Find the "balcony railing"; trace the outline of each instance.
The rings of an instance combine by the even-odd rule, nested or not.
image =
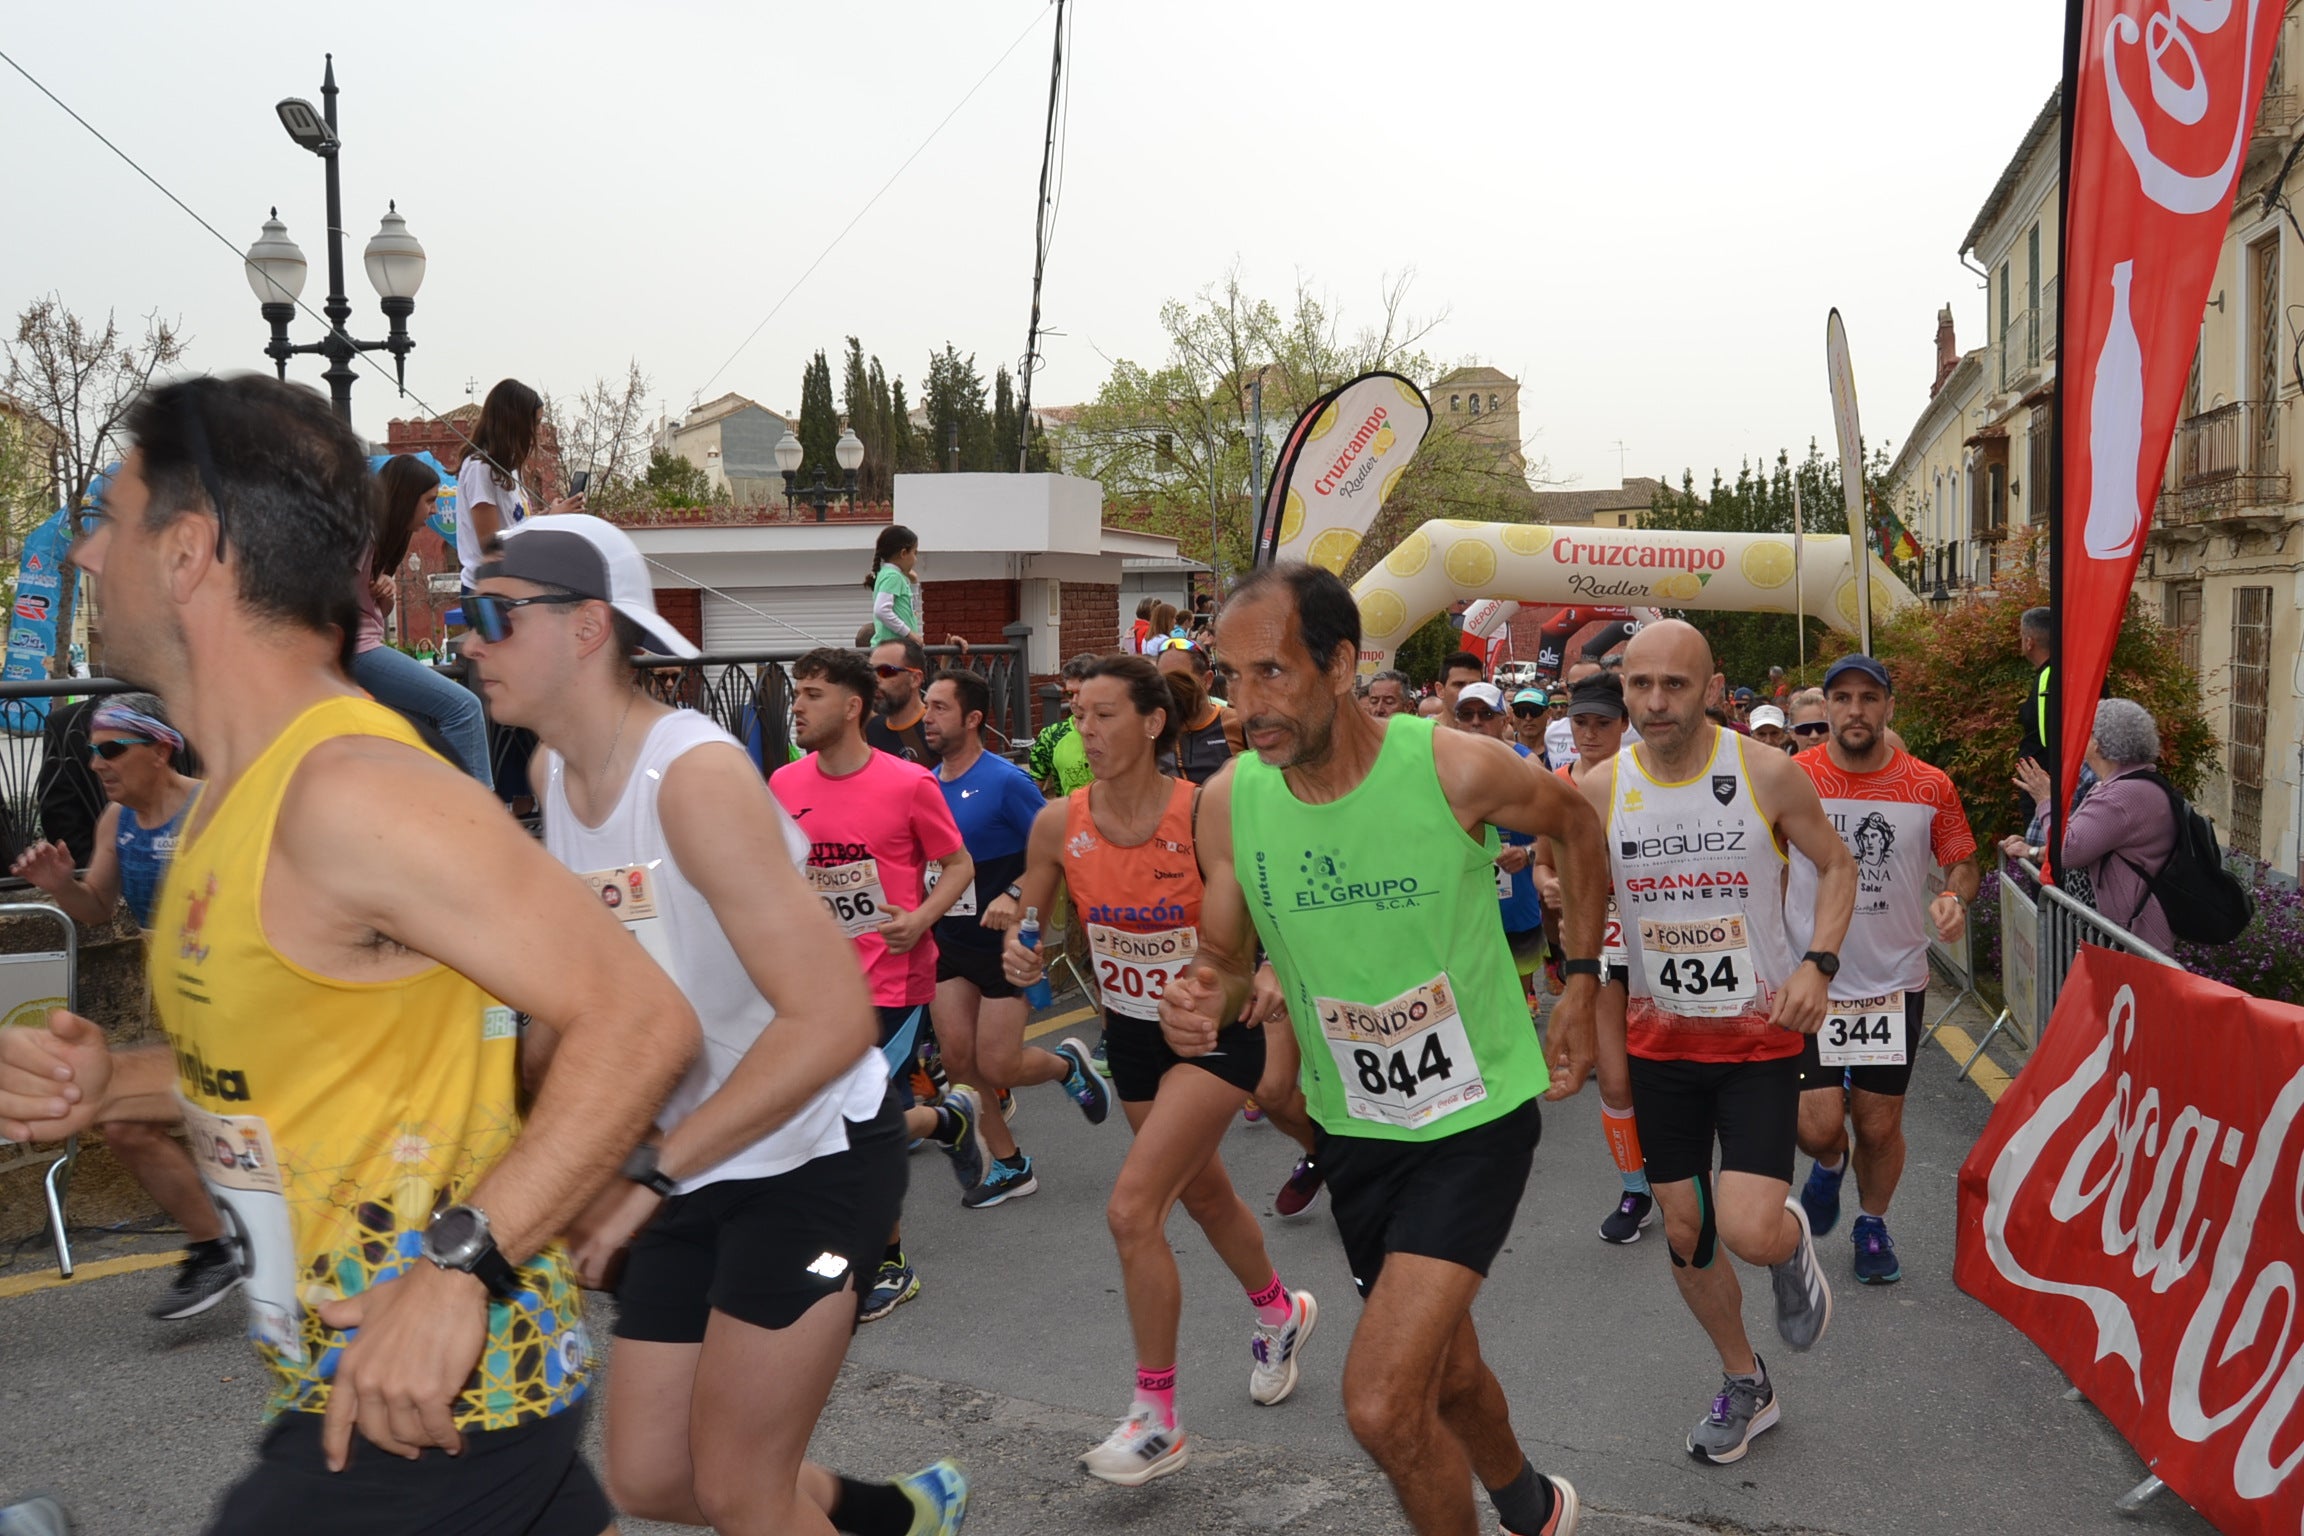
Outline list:
[[[2009,314],[1994,344],[1993,379],[1996,389],[2014,389],[2024,386],[2038,369],[2045,349],[2052,348],[2054,323],[2053,308],[2040,310],[2026,309]]]
[[[2279,417],[2281,402],[2240,401],[2199,413],[2180,424],[2172,449],[2165,491],[2160,500],[2161,519],[2171,523],[2202,523],[2252,509],[2287,505],[2291,478],[2281,463]]]
[[[2040,354],[2044,360],[2053,360],[2057,353],[2057,331],[2059,312],[2059,278],[2051,276],[2043,286],[2038,319],[2040,330]]]
[[[2295,93],[2287,90],[2268,90],[2263,98],[2254,132],[2261,137],[2282,137],[2297,121],[2299,110]]]

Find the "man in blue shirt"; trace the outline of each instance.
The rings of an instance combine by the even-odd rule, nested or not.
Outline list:
[[[922,727],[943,793],[975,866],[974,887],[937,922],[938,980],[930,1015],[948,1078],[984,1090],[987,1105],[979,1126],[990,1157],[983,1182],[963,1196],[963,1203],[978,1210],[1035,1192],[1037,1186],[1030,1159],[1017,1146],[995,1101],[1008,1090],[1050,1081],[1060,1083],[1094,1124],[1109,1110],[1108,1091],[1081,1048],[1069,1041],[1054,1051],[1023,1044],[1029,1008],[1019,989],[1006,981],[1001,962],[1003,935],[1021,920],[1020,885],[1031,828],[1046,800],[1028,775],[1008,760],[982,750],[980,729],[990,710],[989,688],[980,673],[956,667],[935,674],[924,693]]]

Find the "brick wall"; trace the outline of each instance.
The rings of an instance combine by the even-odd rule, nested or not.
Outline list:
[[[927,643],[942,644],[950,634],[958,634],[973,644],[1005,644],[1004,628],[1017,620],[1019,608],[1019,583],[1010,579],[929,581],[922,586],[923,624]]]
[[[653,590],[653,599],[658,612],[683,636],[700,648],[703,644],[701,588],[661,589]]]
[[[481,407],[469,403],[437,419],[392,419],[388,424],[384,452],[395,454],[430,451],[452,476],[459,470],[466,451],[466,440],[477,424]],[[531,512],[541,510],[542,504],[563,494],[566,488],[554,429],[549,421],[541,424],[536,447],[520,473],[531,494]]]
[[[1119,649],[1118,606],[1118,587],[1112,584],[1075,583],[1067,581],[1061,587],[1061,636],[1063,656],[1067,659],[1082,652],[1109,652]]]

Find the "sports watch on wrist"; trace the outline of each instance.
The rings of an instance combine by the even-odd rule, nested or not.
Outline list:
[[[492,1295],[507,1296],[516,1288],[516,1271],[495,1245],[487,1214],[475,1206],[456,1204],[435,1213],[420,1242],[420,1255],[439,1267],[464,1272],[480,1280]]]
[[[1011,883],[1005,889],[1005,893],[1010,899],[1021,900],[1022,892],[1020,883]]]
[[[1836,952],[1810,950],[1803,955],[1804,962],[1814,964],[1821,974],[1828,979],[1835,977],[1840,969],[1840,960]]]
[[[1603,977],[1603,964],[1598,958],[1569,958],[1562,965],[1563,976],[1585,975],[1598,979]]]
[[[659,1163],[660,1149],[656,1144],[644,1142],[635,1148],[622,1167],[621,1174],[626,1180],[645,1186],[662,1198],[670,1198],[677,1190],[677,1181],[661,1171]]]

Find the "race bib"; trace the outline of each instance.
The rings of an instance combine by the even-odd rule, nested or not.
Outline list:
[[[1495,875],[1498,900],[1510,900],[1514,893],[1513,875],[1503,868],[1501,864],[1492,865]]]
[[[226,1238],[240,1266],[249,1307],[249,1336],[293,1365],[307,1363],[293,1228],[268,1127],[261,1117],[252,1115],[220,1116],[199,1108],[180,1098],[189,1149],[224,1225]]]
[[[645,951],[670,973],[672,964],[665,930],[654,901],[656,874],[655,866],[625,866],[601,870],[580,872],[580,876],[609,910],[638,940]]]
[[[1622,924],[1613,896],[1609,898],[1604,924],[1601,958],[1604,968],[1629,970],[1630,961]]]
[[[1819,1058],[1825,1066],[1900,1066],[1907,1063],[1905,993],[1898,991],[1882,997],[1830,1002],[1825,1020],[1817,1035]]]
[[[1315,998],[1315,1011],[1343,1088],[1346,1111],[1352,1118],[1408,1129],[1425,1126],[1486,1098],[1486,1090],[1457,1007],[1452,983],[1444,973],[1385,1003],[1367,1004],[1331,998]]]
[[[1641,919],[1642,963],[1649,994],[1661,1011],[1687,1016],[1734,1017],[1747,1012],[1758,996],[1746,921],[1740,913],[1711,918],[1686,920]]]
[[[1191,926],[1149,933],[1128,931],[1090,923],[1086,930],[1103,1004],[1112,1011],[1141,1020],[1157,1020],[1159,1002],[1168,983],[1182,974],[1198,953],[1197,928]]]
[[[947,911],[945,915],[949,917],[976,917],[978,913],[977,896],[974,880],[971,878],[962,894]],[[940,881],[942,874],[941,864],[931,863],[926,866],[924,874],[924,884],[926,893],[933,893]]]
[[[850,939],[875,931],[890,915],[876,859],[867,859],[839,865],[807,868],[809,881],[832,916]]]

